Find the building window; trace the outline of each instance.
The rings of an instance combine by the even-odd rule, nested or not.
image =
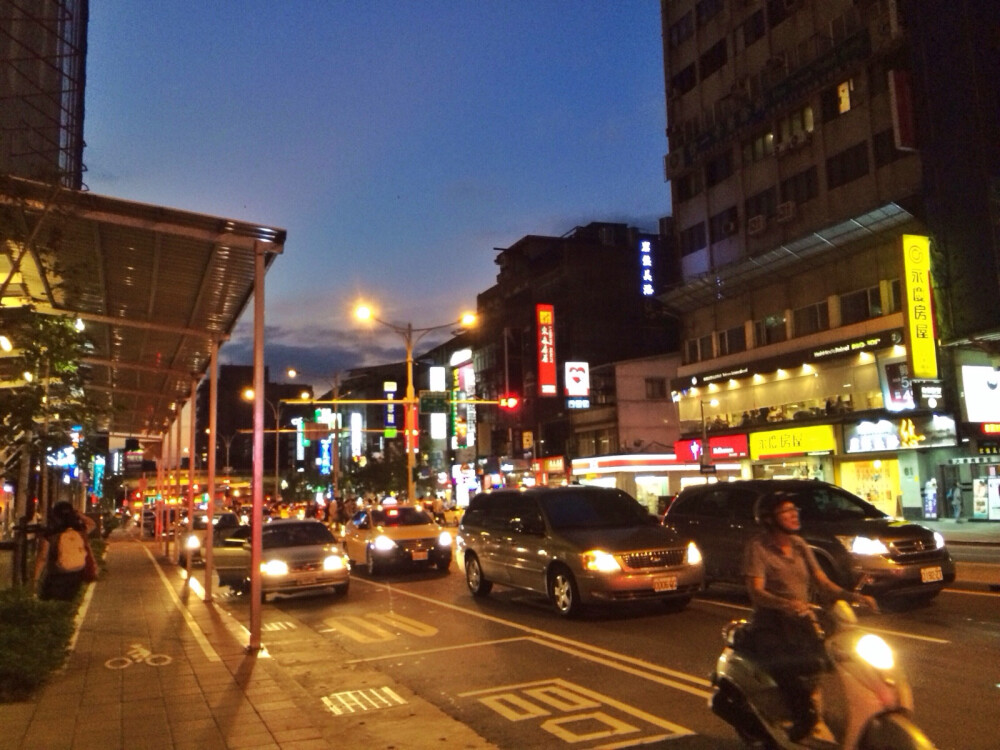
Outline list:
[[[728,58],[727,41],[725,36],[722,39],[703,53],[699,60],[700,79],[703,81],[726,64]]]
[[[691,199],[702,192],[703,188],[701,173],[699,169],[675,179],[672,183],[675,201],[679,204],[687,201]]]
[[[828,301],[824,300],[822,302],[797,309],[793,313],[794,336],[803,336],[829,329]]]
[[[694,64],[692,63],[680,71],[671,78],[671,96],[674,97],[682,95],[693,89],[697,82],[695,68]]]
[[[707,162],[705,169],[706,183],[707,187],[712,187],[732,175],[733,171],[733,162],[731,150],[727,150],[715,158]]]
[[[814,165],[780,182],[780,194],[782,202],[793,201],[797,204],[801,204],[818,197],[818,170]]]
[[[897,278],[888,282],[889,290],[889,298],[887,302],[885,313],[889,314],[897,312],[901,310],[901,289],[900,280]]]
[[[746,330],[744,326],[740,325],[718,333],[718,350],[720,356],[742,352],[747,349],[746,334]]]
[[[685,347],[685,363],[687,364],[694,363],[699,361],[698,346],[698,339],[691,339],[686,342]]]
[[[782,118],[777,124],[777,131],[781,143],[789,143],[793,136],[801,137],[812,133],[816,127],[811,106],[805,105]]]
[[[671,49],[675,49],[685,41],[693,36],[695,28],[693,12],[689,11],[676,22],[669,27],[668,34],[668,42]]]
[[[820,99],[821,118],[824,122],[828,122],[850,111],[856,103],[852,102],[854,87],[853,79],[849,79],[821,92]]]
[[[696,11],[697,25],[701,27],[723,10],[723,0],[699,0],[696,4]]]
[[[705,223],[701,222],[682,231],[679,236],[681,256],[686,256],[705,248],[707,244]]]
[[[755,138],[744,142],[742,147],[743,153],[743,165],[746,166],[759,162],[773,155],[775,139],[773,131],[758,134]]]
[[[786,319],[784,314],[774,314],[755,321],[754,325],[755,333],[755,346],[762,346],[782,342],[787,340],[787,334]]]
[[[707,334],[699,338],[699,350],[700,360],[705,360],[713,358],[714,354],[712,346],[713,346],[713,338],[712,334]]]
[[[711,217],[709,221],[709,232],[710,242],[714,243],[734,235],[738,232],[738,213],[736,207],[733,206]]]
[[[667,386],[665,378],[646,378],[645,383],[646,399],[651,400],[664,400],[667,396]]]
[[[887,165],[904,156],[906,153],[896,148],[893,131],[891,128],[882,131],[874,135],[872,141],[874,161],[876,168]]]
[[[863,141],[827,159],[826,163],[827,179],[827,189],[834,189],[866,176],[869,171],[868,146],[867,141]]]
[[[752,196],[746,200],[745,207],[745,212],[747,217],[761,216],[770,217],[775,215],[776,211],[776,189],[773,186]]]
[[[882,314],[882,308],[879,287],[876,286],[840,295],[841,325],[848,325],[878,317]]]
[[[757,10],[741,25],[740,30],[742,33],[743,44],[744,48],[748,48],[755,42],[764,37],[766,33],[766,24],[763,10]]]

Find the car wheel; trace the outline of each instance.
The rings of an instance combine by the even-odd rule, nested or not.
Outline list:
[[[436,562],[436,566],[439,571],[446,572],[449,570],[451,563],[451,557],[444,559],[442,559]]]
[[[489,594],[492,588],[493,583],[484,577],[480,563],[475,555],[470,555],[466,554],[465,569],[467,586],[472,595],[476,597],[483,597]]]
[[[378,572],[379,566],[375,558],[370,549],[366,553],[366,562],[367,572],[369,576],[374,576]]]
[[[556,566],[549,575],[549,592],[550,598],[559,614],[568,618],[577,616],[581,608],[578,589],[574,578],[569,569],[563,566]]]

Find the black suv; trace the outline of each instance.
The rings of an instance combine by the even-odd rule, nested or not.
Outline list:
[[[852,588],[865,576],[862,591],[880,598],[930,600],[955,579],[955,566],[940,534],[918,524],[894,519],[867,502],[839,487],[815,480],[743,480],[688,487],[682,490],[667,511],[663,522],[697,543],[703,554],[707,580],[743,584],[742,557],[745,543],[759,531],[754,518],[754,504],[761,495],[780,490],[787,493],[800,510],[801,535],[811,546],[820,564],[831,579],[843,587]]]

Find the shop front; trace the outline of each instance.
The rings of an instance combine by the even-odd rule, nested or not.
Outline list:
[[[833,458],[837,451],[836,433],[833,424],[822,424],[782,429],[753,432],[748,435],[750,457],[752,464],[752,477],[762,479],[817,479],[835,483]]]
[[[947,497],[959,480],[946,472],[939,472],[938,467],[953,457],[958,444],[955,420],[949,416],[930,414],[915,414],[904,416],[887,414],[843,423],[843,452],[837,461],[838,484],[870,502],[887,514],[914,519],[936,519],[950,515]]]
[[[580,484],[619,488],[633,496],[652,513],[662,513],[671,496],[675,495],[687,485],[704,483],[708,481],[726,481],[742,477],[742,469],[740,463],[733,461],[705,464],[685,458],[677,448],[683,441],[679,441],[675,446],[675,453],[663,454],[630,454],[574,459],[572,463],[573,479]]]

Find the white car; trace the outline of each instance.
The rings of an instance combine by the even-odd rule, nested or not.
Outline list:
[[[179,554],[180,566],[186,566],[187,556],[191,556],[193,563],[203,560],[205,544],[208,532],[208,516],[202,512],[195,515],[193,530],[188,528],[186,517],[181,522],[181,533],[178,538],[181,539]],[[212,519],[213,535],[213,547],[218,547],[231,531],[242,524],[241,518],[234,512],[225,511],[214,514]]]
[[[350,567],[347,557],[328,528],[320,521],[313,519],[278,519],[264,524],[261,531],[262,543],[260,571],[262,600],[272,593],[283,594],[331,588],[343,595],[348,592]],[[215,565],[221,584],[248,592],[250,584],[251,529],[248,525],[235,529],[214,554]]]

